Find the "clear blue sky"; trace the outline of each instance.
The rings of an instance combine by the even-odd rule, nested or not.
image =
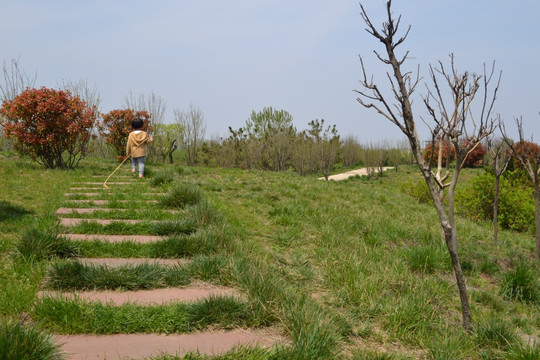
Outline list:
[[[37,85],[54,87],[63,80],[85,80],[98,86],[104,112],[121,107],[124,98],[130,91],[134,94],[154,92],[167,102],[167,120],[173,121],[173,109],[186,109],[191,102],[203,110],[207,125],[207,135],[227,136],[227,126],[242,127],[252,111],[270,106],[290,112],[298,129],[305,129],[309,120],[324,118],[328,124],[335,124],[342,135],[355,135],[361,142],[402,138],[399,130],[380,116],[357,103],[354,89],[359,89],[361,70],[358,55],[363,55],[369,73],[386,86],[385,69],[373,56],[373,49],[383,50],[378,42],[365,32],[357,0],[167,0],[99,0],[76,1],[64,0],[1,0],[2,12],[0,50],[2,59],[20,58],[20,64],[28,73],[37,72]],[[410,24],[412,29],[408,39],[401,47],[401,51],[410,50],[409,68],[414,71],[420,64],[422,76],[427,79],[428,65],[440,59],[447,61],[449,53],[455,53],[459,70],[481,72],[484,64],[496,60],[497,69],[504,71],[496,111],[502,116],[510,133],[515,135],[514,116],[523,116],[526,135],[540,139],[540,2],[536,0],[503,1],[499,0],[394,0],[394,13],[402,15],[403,29]],[[381,0],[364,0],[364,4],[375,24],[381,24],[385,17],[385,2]],[[419,128],[425,128],[419,117],[426,114],[418,96],[414,108]],[[425,92],[423,85],[418,87],[417,96]]]

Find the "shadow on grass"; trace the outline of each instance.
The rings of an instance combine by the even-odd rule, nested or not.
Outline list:
[[[34,212],[27,210],[20,206],[11,203],[11,202],[4,200],[0,200],[0,222],[8,220],[15,220],[29,214],[34,214]]]

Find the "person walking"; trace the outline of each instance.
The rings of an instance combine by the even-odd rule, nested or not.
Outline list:
[[[147,152],[147,143],[153,141],[153,137],[142,130],[145,122],[140,118],[133,119],[131,124],[133,131],[129,134],[126,146],[126,157],[131,156],[132,173],[136,173],[138,168],[139,178],[144,178],[145,164]]]

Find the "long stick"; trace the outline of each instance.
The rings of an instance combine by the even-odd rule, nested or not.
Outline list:
[[[126,160],[130,158],[131,154],[136,150],[150,138],[148,137],[147,137],[128,155],[125,158],[120,164],[107,178],[103,184],[103,185],[106,189],[110,190],[110,189],[106,184],[107,182],[118,169],[124,164]]]

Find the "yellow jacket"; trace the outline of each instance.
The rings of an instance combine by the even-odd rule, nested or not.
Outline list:
[[[126,156],[130,156],[135,158],[140,157],[146,156],[147,152],[146,149],[147,143],[153,141],[152,137],[148,135],[145,131],[135,130],[137,131],[133,131],[129,134],[126,146]],[[149,137],[146,141],[144,140]]]

